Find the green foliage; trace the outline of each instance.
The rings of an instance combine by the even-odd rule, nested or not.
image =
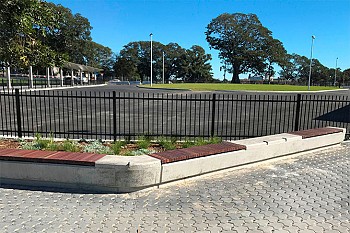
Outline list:
[[[20,146],[21,144],[22,149],[31,150],[41,150],[47,148],[48,145],[51,144],[51,140],[49,140],[43,139],[40,133],[36,133],[33,141],[26,141],[24,140],[20,141]]]
[[[164,137],[160,138],[158,142],[160,146],[164,148],[166,150],[172,150],[176,149],[176,139],[174,140],[168,140]]]
[[[209,141],[208,141],[203,138],[197,138],[194,142],[194,146],[200,146],[209,144]]]
[[[209,140],[209,144],[217,144],[222,142],[222,138],[218,137],[211,137]]]
[[[92,28],[88,19],[78,14],[72,14],[71,10],[60,5],[40,0],[14,0],[8,1],[0,1],[0,61],[9,64],[18,68],[26,68],[30,65],[37,67],[59,66],[68,61],[92,66],[104,69],[105,74],[109,75],[113,65],[113,54],[110,48],[101,45],[92,41],[91,32]]]
[[[132,151],[127,151],[122,155],[127,156],[138,156],[148,154],[154,153],[154,151],[146,149],[140,149]]]
[[[182,144],[182,148],[187,148],[191,147],[195,145],[195,141],[190,139],[186,139]]]
[[[163,53],[164,51],[165,80],[166,84],[170,79],[177,81],[178,80],[186,82],[194,81],[195,82],[204,82],[212,80],[212,74],[211,72],[212,68],[209,62],[211,59],[211,55],[205,53],[205,51],[201,46],[195,45],[187,50],[175,43],[171,43],[164,45],[161,43],[154,41],[152,47],[154,63],[153,69],[154,73],[154,82],[160,82],[161,80],[163,69],[162,63],[163,57]],[[150,58],[150,47],[148,41],[139,41],[135,42],[131,42],[124,46],[117,57],[114,67],[117,76],[124,80],[127,79],[131,80],[140,79],[144,81],[143,79],[149,77],[150,69],[149,56]]]
[[[95,140],[88,144],[83,148],[83,152],[91,153],[106,154],[113,154],[113,153],[112,149],[107,146],[103,145],[101,141],[97,140]]]
[[[213,19],[207,26],[206,39],[212,49],[213,48],[219,50],[219,56],[227,66],[226,69],[228,72],[233,74],[232,82],[239,83],[239,74],[248,72],[261,73],[266,72],[271,74],[273,68],[271,64],[282,62],[286,52],[281,42],[272,37],[272,32],[262,25],[258,18],[255,14],[248,14],[238,13],[232,14],[224,13]]]
[[[122,147],[126,145],[126,142],[124,141],[118,141],[114,142],[112,145],[111,143],[110,149],[114,152],[112,153],[116,155],[120,154]]]
[[[72,141],[68,139],[64,141],[62,145],[62,149],[65,151],[70,152],[79,152],[80,150],[79,144],[75,141]]]
[[[217,144],[222,142],[222,139],[218,137],[212,137],[208,140],[203,139],[205,138],[196,138],[193,140],[187,139],[182,143],[182,147],[185,148],[187,148],[195,146],[200,146],[210,144]]]
[[[143,149],[147,149],[151,144],[150,139],[144,136],[140,137],[136,143],[138,147],[138,148]]]

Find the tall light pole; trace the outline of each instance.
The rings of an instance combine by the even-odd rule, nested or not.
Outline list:
[[[337,56],[336,61],[335,71],[334,80],[334,86],[336,86],[336,82],[337,68],[337,62],[338,58]]]
[[[151,47],[150,52],[150,58],[151,66],[150,81],[150,86],[152,86],[153,76],[153,65],[152,50],[152,38],[153,34],[151,32],[150,35],[150,49]]]
[[[164,60],[165,54],[163,50],[163,85],[165,82],[165,64]]]
[[[312,64],[313,48],[313,44],[315,37],[313,34],[312,36],[311,50],[310,63],[309,77],[308,80],[308,90],[310,91],[311,73],[312,69]]]

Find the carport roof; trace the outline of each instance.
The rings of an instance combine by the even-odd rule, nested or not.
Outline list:
[[[70,62],[66,62],[63,66],[65,68],[76,70],[78,70],[90,72],[99,72],[104,70],[102,69],[101,69],[89,66],[78,64]]]

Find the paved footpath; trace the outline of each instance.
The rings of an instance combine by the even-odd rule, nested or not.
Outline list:
[[[213,174],[193,180],[182,181],[156,189],[127,194],[80,194],[0,188],[0,232],[153,232],[287,232],[350,232],[350,197],[350,143],[345,145],[320,151],[262,163],[239,169]]]

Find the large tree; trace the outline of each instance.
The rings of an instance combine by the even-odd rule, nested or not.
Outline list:
[[[50,46],[50,39],[59,29],[59,15],[55,14],[53,8],[48,6],[45,2],[34,0],[2,0],[0,3],[0,60],[6,65],[10,65],[18,67],[26,67],[29,65],[40,65],[49,66],[62,63],[65,57],[64,54],[60,53]]]
[[[201,46],[195,45],[190,48],[190,49],[186,51],[186,56],[184,60],[186,64],[185,69],[186,73],[185,74],[185,82],[197,83],[200,82],[211,82],[212,80],[212,74],[211,72],[212,68],[210,63],[208,62],[212,59],[210,54],[206,54],[204,49]]]
[[[211,48],[219,50],[219,58],[223,60],[224,63],[228,65],[227,71],[232,73],[232,82],[239,83],[239,74],[249,72],[262,73],[267,71],[271,72],[272,63],[279,63],[282,59],[285,53],[282,43],[272,37],[272,32],[262,25],[258,18],[255,14],[246,14],[238,13],[232,14],[224,13],[215,18],[207,25],[206,38]]]
[[[188,51],[175,43],[170,43],[167,45],[163,45],[162,43],[154,41],[152,48],[153,56],[152,54],[153,66],[153,81],[161,83],[163,70],[163,52],[164,54],[165,82],[172,80],[176,80],[198,82],[205,82],[211,79],[211,66],[208,62],[211,58],[211,56],[205,53],[204,49],[199,46],[192,46]],[[139,41],[137,42],[131,42],[124,46],[119,55],[114,66],[118,77],[122,78],[126,77],[130,78],[133,76],[139,78],[143,81],[150,78],[150,42],[146,41]],[[123,65],[128,67],[127,69],[123,68]]]

